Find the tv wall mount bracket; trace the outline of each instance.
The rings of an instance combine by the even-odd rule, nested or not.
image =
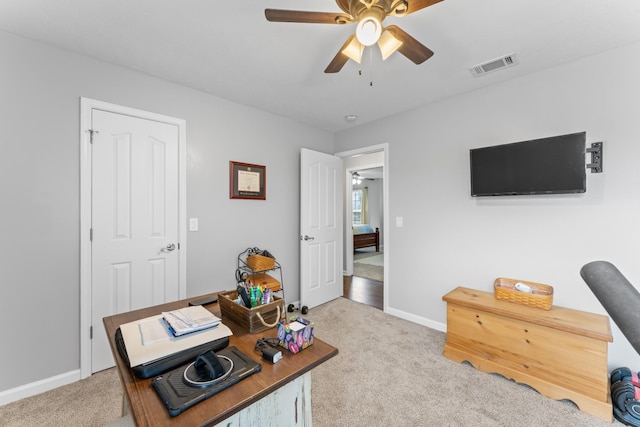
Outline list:
[[[591,162],[586,165],[587,168],[591,169],[591,173],[602,173],[603,169],[603,142],[597,142],[591,144],[591,148],[587,148],[586,152],[591,153]]]

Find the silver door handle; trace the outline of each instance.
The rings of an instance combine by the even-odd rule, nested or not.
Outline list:
[[[166,246],[166,248],[162,248],[161,251],[166,252],[170,252],[174,250],[175,250],[176,247],[175,244],[171,243]]]
[[[306,241],[313,240],[316,238],[306,235],[302,238]]]

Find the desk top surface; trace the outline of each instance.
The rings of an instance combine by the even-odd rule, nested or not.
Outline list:
[[[137,379],[120,356],[115,343],[115,333],[119,325],[187,306],[189,301],[204,297],[201,296],[106,317],[103,321],[125,394],[129,402],[131,411],[137,426],[188,425],[214,425],[252,404],[338,354],[338,349],[315,337],[313,345],[295,355],[282,348],[283,358],[275,364],[264,361],[255,349],[256,340],[263,337],[274,337],[278,334],[276,328],[253,334],[243,330],[240,326],[226,318],[222,318],[224,324],[228,326],[235,333],[230,338],[229,346],[235,346],[250,357],[262,364],[262,371],[244,379],[231,387],[198,404],[175,417],[171,417],[165,405],[160,399],[151,385],[152,378],[146,379]],[[221,316],[218,303],[204,306],[217,316]]]
[[[550,310],[546,310],[513,302],[496,299],[493,293],[462,287],[458,287],[441,298],[448,303],[459,305],[516,319],[600,340],[609,342],[613,341],[608,316],[556,306],[552,306]]]

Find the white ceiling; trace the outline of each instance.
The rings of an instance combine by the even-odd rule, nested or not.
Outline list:
[[[375,168],[365,169],[359,170],[357,171],[359,175],[363,178],[376,179],[382,179],[383,177],[383,168],[381,167],[377,167]]]
[[[402,18],[386,18],[385,25],[396,24],[436,53],[422,65],[415,65],[397,52],[382,63],[376,47],[367,49],[361,65],[349,61],[339,74],[323,74],[324,70],[348,36],[355,31],[354,25],[271,23],[264,18],[264,8],[341,12],[334,0],[98,0],[0,0],[0,29],[139,71],[331,131],[337,131],[395,114],[447,97],[466,92],[640,40],[640,0],[447,0]],[[517,55],[519,65],[476,78],[469,71],[469,67],[512,53]],[[344,119],[349,113],[359,116],[354,123]]]

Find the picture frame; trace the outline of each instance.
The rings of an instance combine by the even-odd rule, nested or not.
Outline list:
[[[239,162],[233,161],[229,161],[230,185],[230,199],[243,199],[266,200],[266,166]]]

